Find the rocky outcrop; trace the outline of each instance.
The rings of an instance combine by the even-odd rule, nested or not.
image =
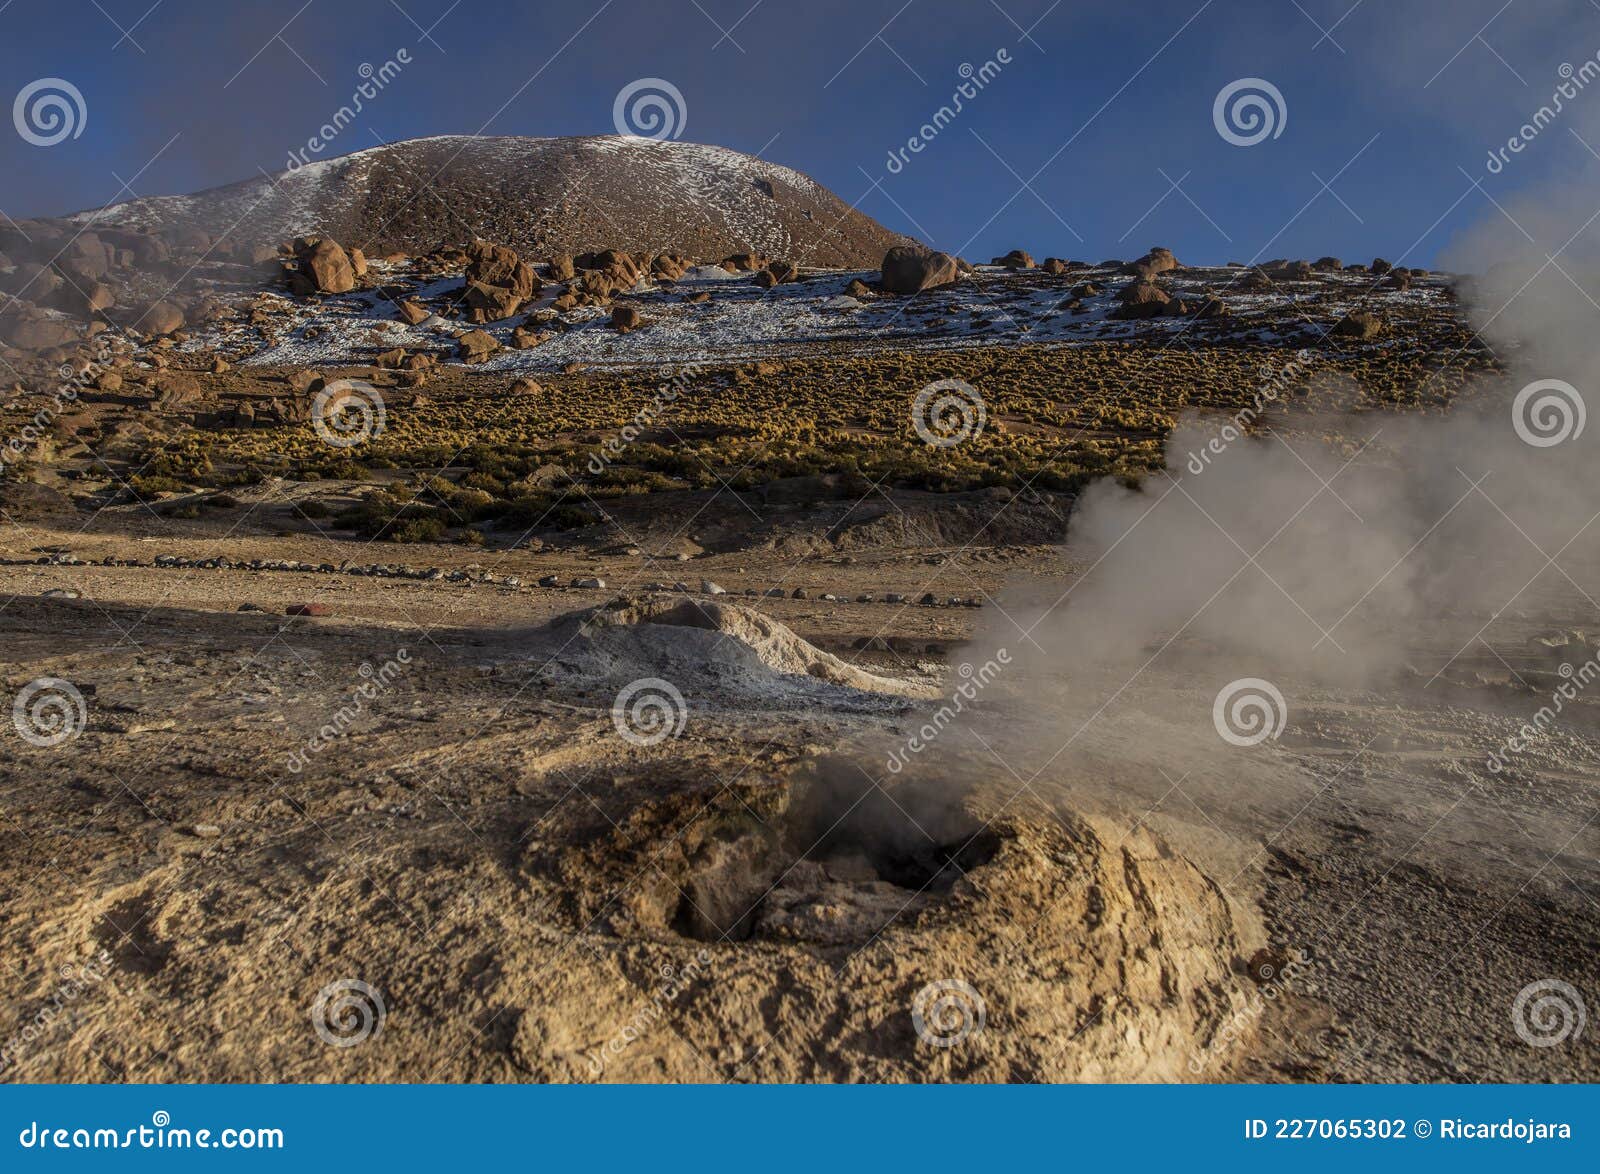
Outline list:
[[[919,245],[903,245],[889,249],[881,262],[881,284],[885,291],[900,294],[911,294],[952,284],[958,280],[959,274],[955,258],[946,253],[935,251]]]

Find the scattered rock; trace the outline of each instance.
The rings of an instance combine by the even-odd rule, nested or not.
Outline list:
[[[318,372],[308,369],[299,369],[286,376],[286,381],[292,390],[301,395],[311,394],[320,388],[324,383],[324,377]]]
[[[138,318],[138,327],[151,335],[166,335],[181,329],[184,324],[184,313],[175,305],[166,301],[159,301],[149,306]]]
[[[1122,290],[1119,297],[1122,304],[1112,317],[1125,320],[1149,318],[1161,315],[1171,297],[1155,283],[1135,280]]]
[[[487,332],[480,330],[473,330],[465,333],[457,340],[458,344],[457,357],[469,364],[482,362],[500,349],[500,344]]]
[[[1122,267],[1122,272],[1132,274],[1145,279],[1180,268],[1180,264],[1169,249],[1157,246],[1152,248],[1145,256]]]
[[[1332,333],[1337,336],[1355,338],[1359,340],[1367,340],[1378,336],[1383,330],[1383,321],[1371,313],[1357,312],[1346,316],[1334,326]]]
[[[1265,270],[1268,277],[1278,281],[1302,281],[1309,280],[1315,275],[1309,262],[1302,260],[1292,260],[1266,266]]]

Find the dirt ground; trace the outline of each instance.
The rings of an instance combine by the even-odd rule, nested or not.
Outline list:
[[[845,554],[778,545],[676,556],[418,546],[403,558],[439,578],[379,578],[338,568],[396,556],[392,548],[102,515],[91,527],[50,517],[0,529],[0,665],[8,698],[52,677],[71,729],[57,745],[36,745],[49,715],[20,706],[0,735],[4,1078],[47,1081],[1138,1080],[1596,1080],[1600,1067],[1593,1031],[1533,1047],[1518,993],[1550,975],[1588,993],[1600,990],[1594,713],[1583,707],[1556,741],[1501,776],[1482,771],[1482,756],[1524,721],[1556,663],[1530,636],[1555,628],[1600,641],[1593,615],[1556,594],[1530,602],[1440,676],[1399,677],[1385,688],[1303,688],[1282,738],[1245,756],[1205,736],[1214,684],[1175,650],[1081,738],[1072,734],[1099,684],[1081,665],[1021,686],[999,674],[962,722],[899,770],[891,757],[979,666],[1011,598],[1069,583],[1082,566],[1056,546],[887,542]],[[218,556],[308,563],[303,571],[86,564]],[[497,581],[451,580],[471,565]]]

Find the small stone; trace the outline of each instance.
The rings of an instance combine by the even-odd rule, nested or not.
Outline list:
[[[1269,946],[1257,950],[1246,964],[1247,973],[1256,982],[1263,985],[1271,982],[1281,974],[1287,962],[1282,952]]]

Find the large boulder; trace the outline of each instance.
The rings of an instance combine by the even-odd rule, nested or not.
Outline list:
[[[142,312],[136,321],[136,326],[149,335],[160,335],[169,334],[182,328],[185,320],[182,310],[171,302],[157,301]]]
[[[1271,263],[1266,267],[1267,276],[1276,281],[1304,281],[1312,279],[1314,272],[1312,265],[1304,260],[1286,260],[1275,264]]]
[[[650,271],[654,276],[676,281],[693,265],[692,258],[677,254],[660,254],[653,258],[650,265]]]
[[[755,279],[756,284],[764,288],[770,288],[780,283],[793,282],[799,278],[799,270],[792,262],[784,261],[774,261],[756,274]]]
[[[1177,269],[1181,265],[1169,248],[1159,247],[1152,247],[1145,256],[1129,263],[1122,267],[1122,271],[1146,279]]]
[[[920,245],[903,245],[890,248],[882,261],[881,284],[886,291],[899,294],[913,294],[924,290],[953,284],[960,278],[956,259],[947,253],[935,251]]]
[[[531,267],[512,249],[482,240],[474,240],[466,250],[469,261],[465,275],[468,281],[510,290],[521,300],[531,297],[538,291],[539,283]]]
[[[18,349],[30,351],[71,344],[79,340],[77,328],[66,319],[52,318],[30,306],[17,306],[14,310],[0,317],[0,340]]]
[[[170,249],[160,237],[152,233],[129,229],[102,228],[96,230],[96,234],[109,244],[113,245],[119,252],[119,261],[123,260],[122,254],[128,254],[127,261],[140,266],[159,265],[170,258]],[[271,256],[277,257],[275,249]]]
[[[462,335],[458,340],[458,358],[468,364],[482,362],[500,349],[500,344],[489,334],[480,330],[473,330]]]
[[[1120,319],[1140,319],[1158,316],[1164,313],[1171,297],[1162,289],[1153,283],[1142,281],[1131,282],[1118,296],[1122,304],[1113,316]]]
[[[1383,331],[1383,321],[1372,314],[1358,311],[1343,318],[1334,327],[1332,333],[1337,336],[1353,338],[1362,341],[1369,340],[1378,336]]]
[[[461,300],[468,321],[477,324],[497,321],[509,317],[517,311],[523,300],[513,289],[487,284],[477,281],[469,281]]]
[[[115,305],[115,292],[108,284],[98,281],[93,281],[73,288],[76,295],[77,308],[85,314],[92,315],[109,309]]]
[[[94,232],[84,232],[72,240],[62,253],[56,262],[62,273],[82,284],[99,280],[107,275],[116,263],[116,247],[105,242]]]
[[[993,258],[991,264],[1013,270],[1022,269],[1031,269],[1035,267],[1034,258],[1024,250],[1015,249],[1003,256]]]
[[[329,237],[296,242],[295,254],[297,267],[291,275],[291,287],[297,293],[345,293],[355,288],[356,276],[351,259],[342,246]]]
[[[640,264],[629,254],[613,248],[598,252],[582,254],[574,259],[575,268],[583,271],[584,290],[598,297],[606,297],[631,290],[638,284],[642,271]]]

